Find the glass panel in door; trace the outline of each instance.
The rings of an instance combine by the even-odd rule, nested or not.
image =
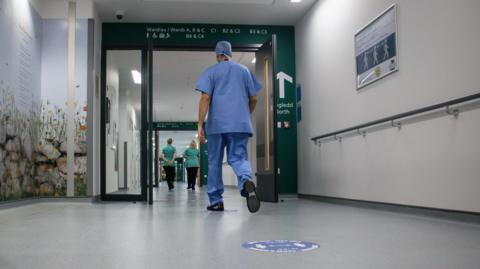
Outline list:
[[[139,50],[107,50],[106,54],[105,123],[105,195],[142,195],[141,172],[141,132],[142,128],[141,113],[142,89],[142,52]]]

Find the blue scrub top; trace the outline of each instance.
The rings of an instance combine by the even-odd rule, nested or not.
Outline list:
[[[223,61],[206,69],[197,81],[196,88],[200,92],[208,94],[211,98],[206,127],[206,133],[209,135],[213,134],[232,133],[247,133],[251,136],[253,132],[249,107],[249,97],[254,96],[262,89],[262,85],[257,81],[254,75],[250,72],[248,68],[238,63],[231,61]]]

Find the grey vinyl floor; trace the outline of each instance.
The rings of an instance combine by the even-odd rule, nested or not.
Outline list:
[[[480,229],[479,225],[405,214],[337,205],[287,197],[283,203],[273,204],[264,203],[259,213],[249,214],[243,200],[234,189],[227,189],[225,195],[226,213],[206,212],[207,199],[204,190],[186,191],[180,183],[173,192],[166,191],[164,186],[157,190],[154,205],[150,206],[140,203],[44,203],[0,210],[0,269],[21,268],[242,268],[370,268],[456,268],[480,269]],[[312,251],[299,253],[264,253],[240,248],[245,241],[284,239],[312,241],[319,244],[320,248]]]

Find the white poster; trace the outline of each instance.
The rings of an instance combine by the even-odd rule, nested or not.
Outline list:
[[[397,23],[396,21],[397,5],[393,5],[360,30],[355,36],[356,72],[357,70],[357,90],[398,70],[397,37]]]

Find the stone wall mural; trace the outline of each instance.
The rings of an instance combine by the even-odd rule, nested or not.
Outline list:
[[[61,197],[66,195],[67,187],[67,142],[66,133],[67,69],[67,44],[68,36],[66,19],[43,19],[28,1],[0,0],[0,40],[4,41],[0,50],[0,201],[8,201],[31,197]],[[88,20],[80,19],[76,21],[75,94],[75,122],[74,149],[69,149],[68,154],[74,154],[74,167],[72,172],[74,176],[74,196],[87,196],[87,179],[86,175],[87,157],[86,134],[87,98],[89,46],[89,33]]]
[[[67,176],[66,159],[66,120],[65,109],[52,104],[48,100],[40,104],[34,104],[28,114],[23,113],[16,107],[13,92],[0,81],[0,134],[0,201],[32,197],[41,197],[50,196],[57,197],[66,195],[66,180]],[[87,162],[86,145],[86,106],[76,104],[77,110],[75,120],[75,196],[86,196],[86,166]]]

